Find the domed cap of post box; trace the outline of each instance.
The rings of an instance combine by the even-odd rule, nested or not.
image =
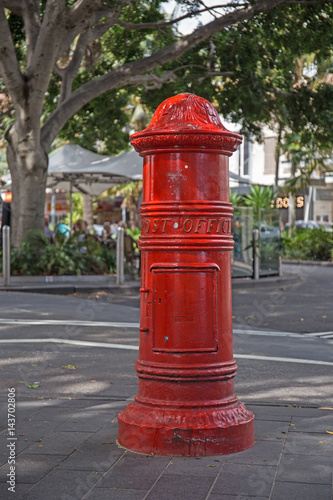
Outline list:
[[[242,135],[229,131],[224,127],[214,106],[204,98],[188,93],[183,93],[166,99],[158,106],[148,127],[141,132],[133,134],[130,139],[134,148],[142,156],[153,153],[164,152],[192,151],[197,152],[212,152],[231,156],[242,141]]]

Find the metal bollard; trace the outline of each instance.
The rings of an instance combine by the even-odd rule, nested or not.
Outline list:
[[[3,241],[3,285],[6,286],[10,286],[10,227],[8,226],[4,226],[3,229],[3,235],[2,233]]]
[[[260,274],[260,264],[259,235],[259,230],[254,228],[253,233],[253,278],[258,281]]]
[[[124,228],[120,227],[119,227],[117,231],[117,239],[116,258],[116,262],[117,274],[116,283],[119,284],[123,284],[124,282]]]

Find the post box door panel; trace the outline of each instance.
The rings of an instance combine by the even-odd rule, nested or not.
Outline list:
[[[154,302],[153,313],[153,350],[167,352],[204,352],[217,350],[217,310],[216,306],[217,280],[217,270],[211,267],[202,267],[193,269],[184,267],[172,268],[162,267],[153,269]]]

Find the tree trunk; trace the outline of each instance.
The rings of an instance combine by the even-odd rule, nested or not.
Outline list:
[[[279,124],[278,135],[275,152],[275,189],[277,193],[278,191],[279,174],[280,158],[281,147],[282,131],[282,126],[283,125]]]
[[[22,138],[22,133],[17,133],[13,127],[6,136],[8,142],[7,153],[7,161],[11,173],[12,181],[11,226],[11,242],[14,246],[18,247],[24,238],[30,230],[36,230],[44,231],[44,219],[45,197],[48,161],[48,155],[36,140],[31,138],[32,134],[31,131],[25,133]]]
[[[295,200],[296,196],[295,192],[290,192],[289,195],[289,199],[288,216],[290,228],[293,232],[294,226],[295,228],[296,214],[296,205]],[[297,167],[298,166],[296,161],[294,157],[292,155],[291,160],[291,176],[293,177],[296,175]]]

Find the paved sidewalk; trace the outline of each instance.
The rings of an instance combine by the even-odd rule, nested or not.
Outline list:
[[[200,458],[171,458],[140,455],[125,450],[117,445],[117,414],[129,403],[124,401],[107,402],[93,399],[79,400],[58,399],[34,401],[27,399],[18,402],[19,427],[16,489],[15,493],[9,492],[7,483],[8,463],[0,468],[0,499],[49,500],[105,500],[207,500],[269,499],[276,500],[332,500],[332,475],[333,435],[328,434],[325,430],[333,430],[333,411],[312,407],[279,406],[275,404],[246,404],[256,414],[256,443],[251,449],[231,455]],[[8,453],[5,449],[1,456],[3,465]]]
[[[127,451],[117,445],[117,415],[126,406],[137,391],[137,380],[134,369],[135,351],[80,347],[40,344],[11,344],[3,347],[1,384],[5,389],[11,381],[17,389],[16,426],[16,493],[8,491],[9,458],[7,415],[7,388],[0,395],[0,499],[47,500],[245,500],[332,500],[333,414],[332,392],[325,389],[332,386],[331,366],[279,364],[271,361],[244,361],[236,378],[236,392],[244,404],[255,414],[256,442],[251,449],[231,455],[200,458],[171,458],[141,455]],[[122,342],[132,347],[134,334],[132,330],[124,328],[119,332],[116,327],[72,329],[61,326],[48,326],[47,320],[78,319],[79,312],[96,313],[94,320],[124,321],[124,306],[110,303],[104,304],[76,298],[3,293],[2,316],[18,322],[1,325],[3,338],[71,337],[102,342]],[[270,355],[309,358],[308,351],[313,344],[313,359],[330,361],[330,341],[291,339],[286,345],[284,337],[260,337],[238,338],[237,351],[266,355],[265,349],[258,351],[259,339],[266,338],[271,349]],[[138,288],[138,283],[126,282],[121,291],[112,283],[95,283],[91,280],[76,280],[75,286],[88,286],[101,291],[105,285],[118,295]],[[299,297],[303,318],[315,299],[303,285],[304,293]],[[260,294],[241,290],[240,296],[253,301],[274,297],[263,290]],[[138,308],[126,307],[126,321],[137,321]],[[327,293],[327,301],[322,304],[325,317],[330,314],[331,300]],[[280,325],[283,321],[276,303],[272,301],[277,313],[275,321]],[[292,384],[294,393],[303,396],[292,400],[287,390]],[[29,326],[28,321],[35,318],[46,326]],[[39,283],[36,279],[35,286],[56,287],[57,283]],[[29,385],[38,379],[42,385],[34,391]],[[32,281],[19,286],[32,286]],[[75,363],[77,370],[68,370]]]
[[[140,286],[140,278],[133,279],[133,277],[126,276],[125,282],[121,285],[117,284],[115,275],[86,275],[82,276],[11,276],[9,286],[4,286],[0,277],[0,291],[5,291],[35,293],[58,294],[63,295],[77,293],[88,293],[97,291],[107,291],[115,293],[139,292]],[[296,283],[300,281],[298,274],[286,272],[281,276],[264,277],[259,280],[254,280],[250,278],[236,278],[232,279],[232,288],[265,288],[273,285],[280,286],[285,284]]]

